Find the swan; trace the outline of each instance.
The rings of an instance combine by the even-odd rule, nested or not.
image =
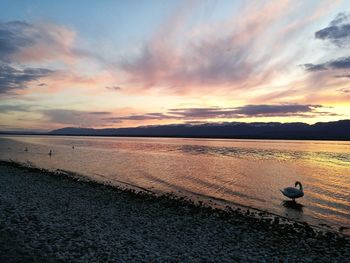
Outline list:
[[[280,190],[284,196],[288,197],[289,198],[293,199],[294,202],[296,198],[299,198],[304,196],[303,188],[302,184],[298,181],[295,182],[295,186],[295,187],[288,187],[283,189],[284,190]],[[297,188],[296,187],[298,185],[299,185],[299,189]]]

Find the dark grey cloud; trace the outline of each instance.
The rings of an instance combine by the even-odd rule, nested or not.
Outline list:
[[[322,63],[318,64],[307,63],[307,64],[302,65],[305,70],[310,72],[326,70],[339,70],[350,69],[350,57],[340,57],[340,58]]]
[[[105,88],[112,91],[117,91],[121,90],[121,87],[117,86],[106,86]]]
[[[348,12],[340,12],[342,13],[338,13],[336,17],[330,22],[330,26],[335,26],[340,25],[346,23],[348,23],[350,20],[350,13]]]
[[[178,109],[172,109],[168,112],[172,114],[177,114],[184,118],[231,118],[254,117],[263,117],[286,116],[297,116],[306,114],[315,113],[317,108],[321,108],[321,105],[312,105],[290,104],[284,104],[280,105],[247,105],[239,107],[231,108],[221,108],[217,107],[211,108],[200,108]]]
[[[308,117],[314,117],[322,115],[335,115],[323,110],[326,108],[321,105],[301,104],[289,104],[267,105],[247,105],[239,107],[225,108],[216,107],[198,108],[180,108],[170,109],[164,113],[154,112],[142,114],[133,114],[125,116],[116,116],[109,112],[93,112],[74,110],[54,109],[41,111],[46,120],[58,124],[71,125],[83,127],[105,126],[109,124],[121,123],[125,121],[169,120],[180,120],[189,123],[200,123],[204,122],[208,119],[226,119],[239,118],[262,117],[281,117],[285,116]]]
[[[38,80],[54,72],[48,69],[40,68],[16,68],[7,64],[0,64],[0,94],[10,92],[16,89],[22,89],[26,88],[29,82]]]
[[[173,116],[161,113],[149,113],[145,114],[142,114],[132,115],[117,117],[111,117],[105,118],[102,120],[113,122],[117,122],[117,123],[121,122],[125,120],[134,120],[138,121],[143,120],[157,120],[172,119],[176,119],[177,117],[178,116]]]
[[[10,21],[12,22],[0,23],[0,61],[10,61],[12,55],[18,52],[23,48],[34,44],[36,38],[38,37],[37,34],[33,34],[34,32],[30,29],[33,29],[33,26],[27,23],[19,21]],[[31,34],[27,33],[31,32]]]
[[[0,113],[19,112],[28,111],[28,106],[26,105],[9,105],[3,104],[5,105],[0,105]]]
[[[42,68],[36,68],[15,66],[12,56],[18,53],[25,48],[34,45],[38,40],[43,38],[43,34],[32,25],[21,21],[12,21],[8,22],[0,22],[0,94],[10,92],[16,89],[22,89],[26,88],[28,83],[39,79],[48,75],[54,71]],[[44,86],[44,83],[37,85],[40,86]]]
[[[126,120],[132,121],[149,120],[192,120],[188,122],[194,123],[202,119],[221,119],[259,117],[278,117],[289,116],[312,117],[319,115],[333,115],[325,111],[318,111],[324,107],[322,105],[296,104],[281,104],[279,105],[247,105],[239,107],[229,108],[212,107],[204,108],[180,108],[170,109],[165,113],[150,113],[117,117],[104,118],[103,120],[120,123]]]
[[[71,125],[83,127],[87,127],[103,125],[107,122],[102,117],[111,113],[109,112],[92,112],[76,110],[56,109],[51,109],[49,110],[45,110],[41,111],[41,112],[46,120],[57,124]]]
[[[350,89],[342,88],[344,89],[340,89],[337,91],[344,93],[350,93]]]
[[[248,105],[240,107],[235,108],[236,113],[239,114],[247,116],[260,116],[258,115],[267,116],[282,116],[288,114],[302,113],[306,113],[315,112],[313,111],[317,108],[323,107],[320,105],[311,105],[291,104],[287,104],[285,105]]]
[[[346,12],[338,14],[329,24],[329,26],[316,32],[315,33],[315,38],[328,41],[337,46],[337,49],[342,48],[350,47],[350,13]],[[346,57],[340,57],[324,62],[315,64],[313,63],[308,63],[302,65],[305,70],[311,72],[321,71],[328,70],[343,70],[350,69],[350,56]],[[340,75],[334,76],[338,78]]]
[[[46,118],[50,121],[55,123],[66,124],[78,124],[80,120],[81,116],[86,112],[74,110],[53,109],[50,110],[46,110],[42,111],[45,117]]]
[[[329,26],[316,32],[315,33],[315,38],[323,40],[327,40],[334,44],[338,46],[347,46],[349,45],[350,35],[350,13],[340,13],[330,22]]]
[[[342,57],[335,60],[328,62],[328,63],[327,67],[333,69],[349,69],[350,67],[350,57]]]
[[[327,67],[323,64],[316,64],[308,63],[303,65],[302,65],[304,69],[311,72],[316,71],[327,70]]]
[[[98,115],[106,115],[111,114],[111,112],[101,111],[97,111],[93,112],[88,112],[89,114]]]
[[[337,78],[350,78],[350,74],[343,74],[341,75],[337,75],[333,77]]]

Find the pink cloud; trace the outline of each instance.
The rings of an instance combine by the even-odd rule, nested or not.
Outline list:
[[[220,24],[220,32],[218,33],[218,26],[208,27],[204,35],[197,35],[193,39],[191,34],[185,36],[186,23],[177,21],[169,23],[176,26],[167,25],[156,33],[152,39],[143,46],[139,56],[122,61],[121,67],[128,75],[131,82],[140,84],[144,89],[160,86],[179,92],[183,92],[194,87],[226,86],[231,88],[236,86],[245,87],[252,87],[268,81],[274,77],[276,64],[273,60],[277,54],[267,52],[260,55],[261,39],[264,39],[264,34],[280,19],[287,13],[288,1],[280,1],[276,3],[271,3],[253,8],[246,8],[240,13],[239,17]],[[179,16],[183,21],[183,14]],[[180,38],[185,40],[179,43]]]
[[[0,48],[0,62],[22,64],[35,64],[46,65],[51,62],[62,63],[70,66],[84,59],[89,59],[98,62],[102,61],[101,57],[95,51],[91,51],[81,48],[81,44],[77,42],[77,34],[72,28],[46,21],[30,23],[19,21],[12,21],[8,22],[0,22],[0,38],[3,40]]]
[[[127,74],[129,82],[143,91],[158,90],[168,93],[192,94],[205,93],[235,94],[249,90],[264,89],[278,78],[287,76],[290,72],[299,70],[297,62],[305,53],[305,48],[296,41],[305,30],[306,26],[320,18],[331,6],[331,1],[308,4],[301,2],[295,5],[293,1],[286,1],[270,2],[265,3],[259,2],[250,3],[245,6],[231,18],[223,22],[189,30],[186,28],[189,24],[184,11],[179,11],[178,16],[174,16],[147,42],[143,46],[138,55],[123,60],[120,64],[120,69]],[[288,95],[288,91],[284,92],[279,92],[281,96]],[[285,88],[294,92],[294,87],[289,86]],[[300,8],[306,11],[300,13]]]

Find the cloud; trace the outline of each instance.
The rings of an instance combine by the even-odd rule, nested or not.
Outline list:
[[[111,114],[111,112],[103,111],[98,111],[94,112],[88,112],[88,114],[99,115],[104,115]]]
[[[83,127],[87,127],[104,125],[107,122],[102,117],[111,113],[109,112],[92,112],[76,110],[60,109],[51,109],[49,110],[45,110],[41,111],[47,121],[57,124],[72,125]]]
[[[85,55],[84,52],[74,47],[75,37],[75,32],[65,27],[48,22],[32,24],[20,21],[11,21],[9,22],[0,22],[0,60],[4,62],[19,63],[38,62],[58,60],[62,62],[70,63],[78,57]]]
[[[327,66],[326,68],[325,64],[317,64],[307,63],[302,65],[305,70],[308,71],[312,72],[314,71],[318,71],[327,70]]]
[[[7,93],[17,89],[24,89],[29,87],[30,82],[34,81],[38,81],[42,78],[50,76],[50,78],[45,79],[45,83],[41,82],[36,84],[37,88],[47,86],[46,90],[52,90],[58,87],[66,87],[64,81],[77,70],[75,66],[84,59],[99,59],[93,53],[75,47],[76,35],[74,31],[67,27],[48,22],[33,23],[29,23],[21,21],[12,21],[8,22],[0,22],[0,93]],[[54,67],[54,65],[59,65],[61,69],[57,70],[50,69],[45,67]],[[74,79],[70,82],[78,82],[79,80]],[[80,80],[84,77],[79,73]],[[35,68],[31,65],[38,65]]]
[[[0,113],[4,113],[17,112],[21,112],[28,111],[28,105],[9,105],[3,104],[5,105],[0,105]]]
[[[340,57],[340,58],[322,63],[318,64],[314,64],[310,63],[306,64],[303,65],[304,69],[311,72],[313,71],[332,70],[336,70],[349,69],[350,67],[350,57]]]
[[[350,93],[350,89],[342,88],[344,89],[340,89],[337,91],[344,93]]]
[[[345,74],[341,75],[337,75],[333,77],[337,78],[350,78],[350,74]]]
[[[307,53],[308,49],[303,44],[305,40],[304,33],[311,24],[327,14],[334,2],[329,1],[299,2],[292,6],[290,1],[257,1],[253,4],[244,2],[233,16],[223,21],[193,26],[192,21],[182,14],[182,10],[178,11],[177,21],[175,24],[176,17],[169,20],[177,26],[170,26],[166,23],[147,41],[140,47],[136,53],[131,52],[121,60],[118,69],[126,73],[127,79],[137,92],[152,89],[157,92],[162,92],[179,95],[192,94],[201,96],[206,93],[227,96],[241,91],[237,96],[244,97],[248,89],[257,93],[266,93],[266,86],[275,86],[282,78],[284,82],[289,79],[289,74],[297,71],[296,66],[298,61]]]
[[[146,114],[130,115],[126,116],[116,117],[112,117],[104,118],[103,120],[116,123],[119,123],[126,120],[136,121],[149,120],[159,120],[170,119],[174,119],[178,118],[177,116],[173,116],[161,113],[148,113]]]
[[[121,87],[117,86],[106,86],[105,88],[111,91],[117,91],[121,90]]]
[[[350,57],[342,57],[335,60],[331,61],[327,63],[328,68],[335,69],[346,69],[350,68]]]
[[[242,9],[240,15],[234,18],[218,24],[207,25],[201,28],[196,28],[192,31],[188,30],[188,20],[184,16],[178,15],[181,22],[177,21],[173,27],[166,24],[167,28],[161,28],[150,40],[143,44],[138,53],[126,57],[119,63],[119,67],[122,71],[126,72],[130,82],[134,82],[145,89],[159,87],[163,90],[182,93],[195,88],[201,89],[213,87],[220,87],[211,92],[221,89],[228,89],[252,88],[271,81],[278,71],[286,70],[291,65],[290,61],[294,55],[289,47],[290,39],[295,36],[302,24],[286,30],[285,18],[289,12],[294,13],[289,8],[287,0],[270,3],[251,5]]]
[[[29,83],[33,81],[37,81],[44,77],[45,77],[53,73],[54,71],[48,69],[42,68],[16,68],[6,64],[0,64],[0,93],[6,93],[11,92],[17,89],[25,89]]]
[[[113,124],[134,121],[162,121],[166,120],[171,121],[179,121],[187,123],[206,122],[207,120],[220,119],[250,118],[255,117],[282,117],[287,116],[302,117],[306,117],[310,118],[318,116],[333,116],[334,114],[326,111],[324,106],[320,105],[306,104],[264,104],[260,105],[246,105],[238,107],[225,108],[219,107],[191,108],[179,108],[169,109],[163,113],[157,112],[153,112],[142,114],[133,114],[122,116],[116,116],[116,113],[105,111],[91,111],[71,110],[61,109],[39,110],[43,115],[45,120],[56,125],[71,125],[81,127],[88,127],[105,126]],[[5,111],[18,110],[16,107],[0,108],[0,109]]]
[[[286,104],[284,105],[247,105],[240,107],[235,108],[236,113],[241,115],[250,116],[282,116],[287,114],[306,113],[315,112],[313,111],[317,108],[323,107],[320,105],[310,105],[290,104]]]
[[[289,116],[298,116],[317,112],[316,109],[321,108],[321,105],[312,105],[290,104],[284,104],[280,105],[247,105],[239,107],[229,108],[221,108],[217,107],[207,108],[200,108],[178,109],[173,109],[168,112],[172,114],[178,115],[184,118],[232,118],[255,117],[266,117]]]
[[[330,22],[329,26],[316,32],[315,33],[315,38],[323,40],[327,40],[336,45],[340,47],[343,46],[347,46],[349,45],[350,37],[350,13],[346,13],[342,12],[344,13],[340,13]]]
[[[334,114],[324,111],[319,111],[319,109],[325,108],[321,105],[301,104],[291,104],[267,105],[247,105],[239,107],[227,108],[216,107],[198,108],[180,108],[170,109],[165,113],[150,113],[117,117],[112,117],[104,118],[106,121],[119,123],[125,121],[166,120],[191,120],[191,122],[200,120],[213,119],[251,118],[252,117],[283,117],[287,116],[302,117],[313,117],[321,115],[332,115]]]
[[[10,60],[11,55],[15,54],[25,47],[33,44],[34,40],[32,37],[29,37],[24,34],[24,31],[28,30],[30,27],[28,23],[17,21],[12,21],[14,22],[0,23],[0,60],[6,61]]]
[[[348,88],[348,83],[347,79],[349,75],[347,71],[350,69],[350,57],[348,53],[348,49],[350,41],[350,13],[346,12],[338,14],[329,24],[329,26],[316,32],[315,33],[315,38],[318,39],[325,40],[335,45],[332,49],[327,48],[326,58],[332,58],[318,63],[308,63],[301,66],[306,70],[304,71],[315,73],[307,77],[306,83],[307,87],[303,90],[304,92],[311,87],[317,87],[317,93],[308,95],[311,101],[316,101],[321,99],[321,104],[327,98],[328,102],[335,90],[346,89]],[[340,97],[338,92],[337,102],[347,100],[346,96]],[[339,56],[339,54],[343,54],[343,56]]]
[[[29,36],[25,32],[30,30],[31,26],[25,22],[17,21],[11,21],[13,22],[0,23],[0,60],[5,61],[10,61],[12,55],[18,53],[22,49],[26,47],[34,44],[35,40],[35,36]]]

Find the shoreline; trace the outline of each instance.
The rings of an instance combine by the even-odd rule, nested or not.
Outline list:
[[[62,169],[50,170],[38,167],[29,162],[23,163],[17,162],[10,159],[9,161],[4,160],[0,160],[0,166],[2,162],[7,165],[12,165],[19,168],[32,169],[35,171],[42,172],[55,176],[65,177],[95,185],[103,185],[119,191],[123,191],[130,192],[144,196],[150,197],[156,199],[161,198],[161,199],[165,198],[174,201],[184,202],[186,204],[206,208],[210,210],[217,210],[229,214],[233,212],[260,219],[274,220],[275,218],[279,219],[280,223],[291,224],[295,223],[310,226],[316,231],[330,232],[334,234],[348,237],[350,240],[350,231],[348,234],[348,227],[342,226],[337,227],[331,226],[325,223],[315,224],[308,222],[296,220],[276,213],[246,205],[241,204],[223,199],[200,194],[193,192],[187,192],[191,197],[185,194],[180,195],[174,192],[166,193],[153,191],[146,188],[115,179],[110,179],[100,174],[94,174],[102,179],[101,181],[92,179],[88,176],[74,172]]]
[[[268,218],[258,213],[229,209],[224,210],[211,207],[169,194],[157,196],[155,194],[102,184],[70,174],[56,173],[37,168],[24,167],[20,164],[0,161],[0,209],[0,258],[4,262],[34,261],[59,260],[79,262],[96,261],[186,262],[213,261],[227,262],[238,261],[268,261],[281,260],[305,262],[317,260],[327,262],[332,261],[345,262],[350,256],[350,237],[340,233],[317,229],[305,223],[295,222],[279,216]]]

